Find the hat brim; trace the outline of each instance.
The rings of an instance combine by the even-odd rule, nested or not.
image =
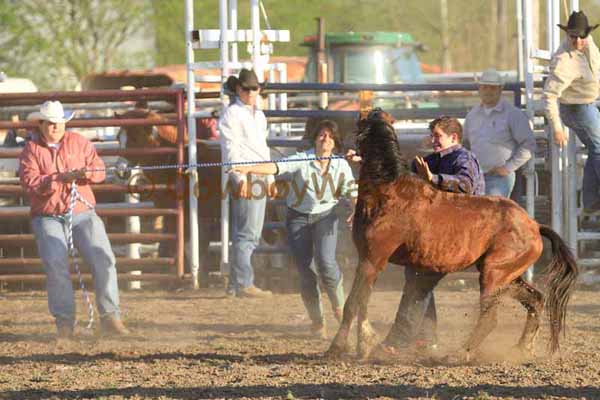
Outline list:
[[[577,29],[570,29],[566,26],[559,24],[557,24],[558,27],[564,31],[569,34],[573,34],[582,37],[587,37],[593,30],[597,29],[600,25],[600,24],[597,24],[592,26],[588,26],[585,30]]]
[[[258,85],[248,85],[241,83],[240,82],[240,86],[244,89],[249,90],[259,90],[260,88],[260,86]]]
[[[591,26],[587,28],[587,34],[591,33],[593,30],[597,29],[600,25],[600,24],[596,24],[596,25]]]
[[[27,115],[26,120],[31,121],[36,121],[44,119],[42,114],[38,111],[34,111]]]
[[[58,124],[59,123],[66,123],[71,120],[74,116],[73,112],[69,117],[65,118],[65,117],[60,118],[48,117],[40,113],[38,118],[36,119],[43,121],[48,121],[52,123]]]

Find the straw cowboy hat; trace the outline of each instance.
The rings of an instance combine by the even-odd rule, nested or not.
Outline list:
[[[504,79],[497,70],[492,68],[484,71],[478,79],[476,77],[476,82],[480,85],[486,85],[503,86],[504,82]]]
[[[581,38],[584,38],[588,36],[590,32],[597,28],[599,24],[594,25],[590,27],[587,17],[582,10],[571,14],[569,18],[566,26],[559,24],[557,26],[568,33],[570,35],[577,36]]]
[[[48,121],[54,123],[65,123],[72,119],[73,115],[72,113],[67,117],[65,114],[62,104],[58,101],[46,101],[41,106],[39,114],[35,115],[36,119],[43,121]]]

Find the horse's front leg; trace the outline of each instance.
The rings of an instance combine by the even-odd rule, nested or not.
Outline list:
[[[371,264],[366,258],[359,261],[352,287],[344,306],[343,317],[337,333],[334,339],[326,353],[327,357],[336,358],[349,351],[348,338],[352,323],[358,312],[359,306],[366,297],[368,300],[368,293],[370,293],[370,289],[368,286],[367,272],[370,268]]]
[[[368,319],[368,305],[375,281],[381,269],[381,265],[385,265],[385,260],[376,266],[369,263],[369,267],[364,269],[365,279],[366,283],[365,283],[363,291],[360,292],[358,310],[357,333],[357,353],[359,358],[366,359],[377,341],[377,336]]]

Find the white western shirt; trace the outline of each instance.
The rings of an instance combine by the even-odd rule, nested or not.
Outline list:
[[[228,106],[221,115],[218,126],[219,126],[222,157],[223,162],[260,161],[270,161],[270,151],[266,140],[268,135],[266,118],[263,112],[259,109],[246,105],[238,99],[234,103]],[[243,181],[247,179],[246,175],[232,174],[234,180],[237,182]],[[273,183],[273,176],[268,176],[267,180]]]

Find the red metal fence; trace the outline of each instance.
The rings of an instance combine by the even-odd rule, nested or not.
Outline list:
[[[102,208],[102,204],[98,204],[96,212],[100,217],[165,216],[176,219],[176,234],[154,233],[108,233],[111,243],[148,243],[168,241],[176,241],[176,253],[174,257],[135,259],[117,257],[117,265],[120,280],[157,280],[177,278],[184,279],[184,187],[183,172],[180,167],[176,172],[175,185],[146,185],[102,184],[92,185],[94,192],[129,193],[135,192],[141,193],[150,189],[155,192],[175,189],[177,195],[173,208],[132,207],[123,209],[113,208]],[[184,164],[184,136],[185,124],[184,101],[185,97],[183,89],[145,89],[131,91],[105,90],[78,92],[21,93],[0,94],[0,107],[31,105],[38,105],[47,100],[58,100],[64,103],[87,103],[142,100],[151,101],[168,101],[175,105],[176,117],[161,122],[151,119],[123,119],[113,118],[91,119],[73,119],[67,123],[67,128],[82,127],[177,125],[178,138],[176,147],[163,147],[143,149],[98,149],[99,156],[156,156],[158,164],[161,156],[176,154],[177,164]],[[41,260],[37,258],[0,258],[0,281],[37,281],[45,279],[45,275],[41,273]],[[33,234],[0,234],[0,243],[18,246],[32,244],[34,240]],[[29,207],[0,207],[0,222],[11,218],[29,218]],[[121,274],[132,269],[138,270],[150,266],[175,266],[175,273],[170,275],[155,273],[136,275]],[[34,121],[12,122],[0,120],[0,129],[19,128],[34,128],[38,124]],[[0,195],[23,196],[23,191],[19,185],[0,185]],[[0,149],[0,159],[18,158],[22,149]],[[84,279],[91,279],[87,273]]]

